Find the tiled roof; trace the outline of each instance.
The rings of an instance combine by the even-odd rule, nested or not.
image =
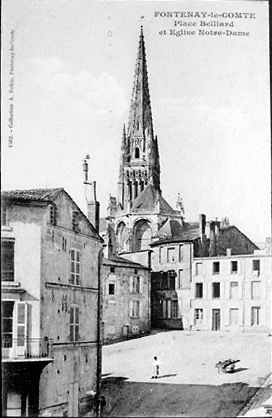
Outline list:
[[[23,190],[19,190],[5,191],[1,192],[1,198],[4,199],[9,199],[13,201],[21,202],[32,201],[37,201],[50,202],[54,200],[59,192],[64,191],[64,189],[62,188],[55,188],[53,189],[37,189]]]
[[[150,183],[139,195],[133,202],[132,207],[132,212],[142,213],[148,211],[155,211],[156,209],[157,202],[159,203],[160,213],[177,213],[166,201],[162,196]]]
[[[126,259],[118,256],[114,256],[114,255],[109,258],[110,259],[105,258],[103,259],[103,263],[104,265],[113,266],[124,266],[138,268],[144,269],[148,269],[149,268],[140,264]]]

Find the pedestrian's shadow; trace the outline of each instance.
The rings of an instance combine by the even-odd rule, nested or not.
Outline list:
[[[175,376],[177,376],[176,372],[175,374],[170,374],[160,375],[157,377],[158,379],[163,378]]]

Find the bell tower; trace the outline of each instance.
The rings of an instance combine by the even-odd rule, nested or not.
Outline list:
[[[137,54],[134,79],[127,130],[124,126],[122,139],[117,202],[123,210],[130,205],[144,189],[147,185],[151,184],[160,193],[160,167],[158,145],[158,141],[156,136],[154,137],[151,106],[149,90],[147,66],[143,28],[141,27],[138,49]]]

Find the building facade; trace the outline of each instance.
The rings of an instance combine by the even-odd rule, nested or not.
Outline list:
[[[149,268],[120,257],[115,256],[108,259],[104,258],[102,267],[103,287],[103,340],[104,344],[144,335],[150,332],[150,272]]]
[[[37,416],[41,415],[76,416],[83,407],[88,392],[96,393],[101,365],[100,354],[100,301],[99,256],[103,241],[93,226],[67,193],[62,189],[35,190],[2,192],[2,236],[1,240],[2,270],[2,326],[3,332],[2,353],[4,372],[3,415]]]
[[[258,331],[270,332],[271,328],[271,253],[259,250],[249,255],[232,255],[231,249],[229,249],[226,256],[195,258],[193,262],[193,267],[191,299],[191,316],[190,321],[191,329],[196,330],[223,330],[227,331],[260,332]]]

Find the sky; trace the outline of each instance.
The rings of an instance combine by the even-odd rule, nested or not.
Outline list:
[[[97,181],[97,198],[100,202],[102,216],[106,216],[109,194],[116,196],[123,123],[127,124],[141,23],[144,29],[154,130],[158,137],[161,168],[161,187],[164,198],[175,208],[178,193],[182,196],[186,221],[197,221],[201,213],[206,214],[208,220],[226,217],[254,242],[263,242],[271,233],[271,166],[268,21],[268,1],[144,1],[38,0],[3,0],[2,8],[2,190],[63,187],[86,214],[86,205],[83,182],[82,161],[89,153],[89,181]],[[248,36],[209,34],[218,30],[249,33]],[[229,23],[228,27],[200,26],[203,21],[210,24]],[[186,15],[181,12],[208,13],[208,17]],[[175,35],[179,30],[196,32],[191,34]],[[179,11],[179,17],[170,17],[167,12]],[[242,17],[235,17],[235,13],[248,13]],[[205,34],[199,34],[199,30],[205,30]]]

